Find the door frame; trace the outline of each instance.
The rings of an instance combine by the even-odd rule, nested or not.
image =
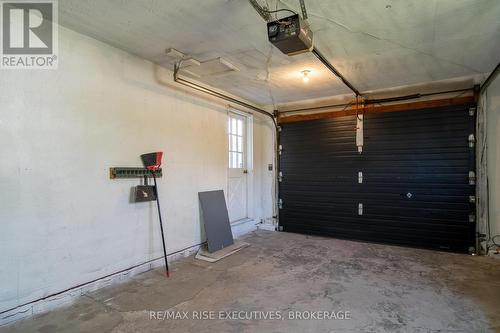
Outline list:
[[[253,183],[254,177],[254,165],[253,142],[253,114],[239,110],[227,105],[227,119],[233,114],[246,118],[245,135],[245,149],[246,154],[245,159],[246,168],[248,171],[247,176],[247,217],[240,220],[231,221],[231,225],[236,225],[242,222],[246,222],[254,219],[254,197],[253,199],[254,189]],[[228,169],[229,161],[226,159],[226,200],[227,202],[229,191],[229,174]],[[226,139],[226,157],[227,159],[229,148],[229,143]],[[228,123],[226,120],[226,138],[228,137],[229,133]]]

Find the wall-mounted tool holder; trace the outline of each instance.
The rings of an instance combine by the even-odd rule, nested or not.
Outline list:
[[[154,172],[156,178],[162,177],[162,170],[161,168],[151,171],[145,168],[135,167],[111,167],[109,170],[111,179],[122,178],[134,178],[153,177],[152,172]]]

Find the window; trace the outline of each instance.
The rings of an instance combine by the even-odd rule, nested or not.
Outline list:
[[[244,158],[244,129],[245,121],[240,117],[236,115],[230,115],[228,119],[228,129],[229,151],[229,168],[244,168],[245,163]]]

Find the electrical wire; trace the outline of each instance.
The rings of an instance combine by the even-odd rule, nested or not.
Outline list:
[[[350,103],[347,103],[343,109],[340,111],[345,111],[347,108],[353,104],[353,102],[348,102]]]
[[[262,11],[270,14],[286,11],[286,12],[290,12],[294,14],[294,15],[298,14],[294,11],[289,9],[282,8],[284,9],[279,9],[271,11],[267,10],[263,8],[262,7]]]

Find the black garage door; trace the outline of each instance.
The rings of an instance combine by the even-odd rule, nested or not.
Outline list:
[[[358,153],[356,145],[356,115],[283,124],[281,135],[282,152],[280,161],[283,179],[280,184],[280,226],[286,231],[386,243],[464,252],[475,246],[475,220],[473,198],[476,186],[470,184],[470,171],[475,171],[474,149],[469,146],[469,135],[475,131],[475,117],[469,114],[469,105],[442,108],[380,113],[365,113],[364,118],[364,145],[362,154]]]

